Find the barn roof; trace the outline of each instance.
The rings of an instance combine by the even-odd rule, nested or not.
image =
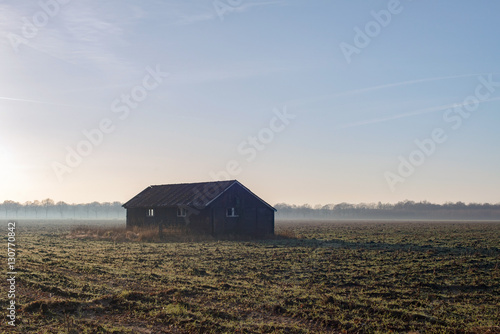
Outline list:
[[[188,183],[161,185],[154,185],[150,186],[124,204],[123,207],[128,208],[166,207],[171,206],[185,206],[206,207],[231,187],[236,184],[240,185],[244,189],[273,210],[276,211],[273,207],[261,199],[236,180],[230,180],[228,181],[205,182],[195,183]]]

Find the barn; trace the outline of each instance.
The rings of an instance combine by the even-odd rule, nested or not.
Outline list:
[[[127,229],[136,226],[184,226],[193,231],[216,236],[231,234],[247,235],[256,237],[274,234],[274,217],[275,209],[236,180],[224,181],[159,185],[149,186],[122,206],[127,210]]]

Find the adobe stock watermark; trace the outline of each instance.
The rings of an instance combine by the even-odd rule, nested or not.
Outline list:
[[[51,166],[59,182],[62,183],[66,174],[71,174],[75,168],[79,167],[83,163],[83,159],[91,155],[95,148],[100,146],[103,143],[105,136],[114,132],[116,128],[117,122],[110,117],[104,117],[99,122],[96,127],[82,130],[83,139],[73,146],[65,146],[66,154],[64,162],[54,161]],[[166,72],[162,72],[159,65],[156,65],[155,69],[146,66],[146,73],[141,83],[131,88],[129,92],[121,94],[119,98],[114,99],[111,103],[110,107],[110,111],[118,120],[123,121],[127,119],[133,110],[138,108],[141,102],[145,100],[153,90],[158,88],[165,78],[170,74]]]
[[[395,172],[391,171],[385,171],[384,176],[389,187],[392,192],[396,191],[396,186],[400,183],[404,183],[406,179],[410,177],[415,173],[417,168],[423,165],[428,158],[435,154],[439,145],[447,141],[448,137],[447,131],[441,127],[433,129],[429,137],[421,140],[417,139],[414,142],[416,148],[406,157],[402,155],[398,156],[399,164]],[[488,77],[482,76],[478,77],[479,84],[475,88],[474,93],[466,97],[463,102],[445,110],[443,114],[443,121],[454,131],[459,129],[463,124],[464,120],[468,119],[479,107],[480,103],[484,102],[490,99],[492,95],[500,85],[500,82],[495,82],[491,73]]]
[[[212,171],[208,174],[213,181],[224,181],[234,179],[243,172],[242,162],[238,160],[244,159],[248,163],[255,161],[259,153],[265,150],[275,139],[277,134],[282,133],[291,123],[296,117],[296,115],[289,113],[285,105],[280,111],[277,107],[273,111],[273,115],[266,127],[262,128],[254,134],[250,135],[236,146],[236,151],[241,158],[227,161],[224,169],[216,172]],[[186,210],[185,222],[188,226],[190,222],[189,217],[193,215],[197,215],[204,207],[203,203],[208,199],[212,198],[222,190],[217,183],[206,184],[202,192],[195,190],[195,195],[193,203],[194,207],[186,206],[179,206],[179,208]]]
[[[244,157],[247,162],[252,162],[257,158],[258,154],[266,149],[274,140],[277,134],[282,132],[290,125],[291,121],[295,119],[297,115],[290,114],[285,106],[282,110],[276,109],[272,110],[274,115],[269,121],[268,126],[261,129],[255,134],[249,136],[238,145],[236,150],[240,157]],[[234,159],[228,161],[225,166],[225,169],[217,172],[211,171],[209,174],[213,181],[229,180],[234,178],[243,171],[242,164],[238,160]]]
[[[226,13],[230,13],[235,11],[242,7],[244,0],[214,0],[212,3],[215,10],[220,20],[223,21],[226,14]]]
[[[16,325],[16,309],[18,306],[16,303],[16,286],[17,266],[16,261],[17,257],[16,236],[16,221],[9,221],[7,227],[7,242],[7,280],[9,288],[7,295],[8,299],[7,316],[8,322],[7,320],[8,325],[15,327]]]
[[[43,0],[38,2],[39,10],[34,13],[31,17],[22,17],[22,25],[20,34],[13,33],[11,32],[6,35],[15,52],[19,52],[19,46],[23,44],[27,45],[31,39],[36,38],[40,30],[47,26],[51,20],[59,14],[64,6],[73,0]]]
[[[364,25],[363,29],[357,26],[356,25],[353,29],[355,33],[352,44],[345,42],[341,42],[339,46],[348,64],[352,63],[352,58],[354,54],[359,55],[363,49],[369,46],[373,39],[380,35],[383,29],[387,27],[392,21],[393,17],[401,13],[404,8],[399,0],[390,0],[387,4],[386,8],[379,11],[372,10],[370,14],[374,18]]]

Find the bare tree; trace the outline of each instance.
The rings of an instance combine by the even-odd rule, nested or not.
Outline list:
[[[53,207],[55,203],[54,202],[52,199],[48,198],[43,200],[42,200],[41,204],[45,211],[45,217],[46,219],[48,215],[48,211],[49,207]]]
[[[117,218],[121,218],[119,214],[124,212],[124,209],[122,207],[122,203],[116,201],[112,203],[113,208],[114,208],[116,215]]]
[[[68,204],[63,201],[60,201],[56,203],[55,206],[57,209],[60,215],[60,217],[62,220],[64,211],[68,206]]]
[[[38,218],[38,214],[39,210],[41,207],[41,203],[37,200],[35,200],[35,201],[31,203],[31,207],[35,213],[35,218]]]
[[[20,211],[21,205],[17,202],[9,200],[5,200],[3,204],[6,213],[6,217],[11,216],[14,212],[17,219],[18,213],[19,209]]]
[[[99,211],[101,207],[101,203],[100,203],[96,201],[95,201],[91,203],[90,202],[90,206],[93,211],[94,211],[95,217],[96,218],[97,218],[98,212]]]

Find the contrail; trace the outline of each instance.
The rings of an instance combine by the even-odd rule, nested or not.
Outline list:
[[[103,108],[99,108],[84,106],[71,105],[58,103],[48,102],[35,100],[27,99],[4,97],[0,96],[0,100],[14,101],[19,102],[31,103],[47,105],[58,106],[74,108],[96,109],[101,109],[105,110]]]
[[[351,128],[371,124],[380,123],[397,119],[409,117],[434,112],[441,111],[456,107],[461,107],[472,103],[455,103],[453,104],[445,105],[433,107],[426,108],[411,112],[399,114],[382,118],[367,120],[354,123],[347,124],[337,127],[337,129]],[[479,101],[479,103],[490,102],[500,100],[500,96],[483,101]]]
[[[499,74],[497,73],[480,73],[476,74],[468,74],[449,76],[436,77],[404,81],[400,82],[380,85],[364,88],[347,91],[334,94],[323,95],[307,99],[300,99],[288,101],[288,104],[297,103],[309,103],[309,102],[335,98],[352,95],[364,93],[383,89],[403,86],[416,84],[421,83],[437,81],[453,79],[471,77],[475,77],[488,74]]]
[[[397,87],[415,84],[419,83],[436,81],[452,79],[463,78],[468,77],[479,76],[493,73],[480,73],[478,74],[469,74],[449,76],[438,77],[413,80],[405,81],[396,83],[386,84],[371,87],[339,93],[338,96],[357,94],[372,91],[388,88]]]
[[[53,103],[49,103],[41,101],[32,100],[28,99],[22,99],[16,98],[4,97],[0,96],[0,99],[3,100],[15,101],[24,102],[34,103],[41,104],[45,104],[54,105]]]
[[[67,93],[84,92],[98,90],[103,90],[119,88],[126,88],[133,87],[134,85],[135,84],[131,82],[127,84],[118,84],[103,86],[88,87],[79,89],[71,89],[60,91],[59,92],[63,93]]]

